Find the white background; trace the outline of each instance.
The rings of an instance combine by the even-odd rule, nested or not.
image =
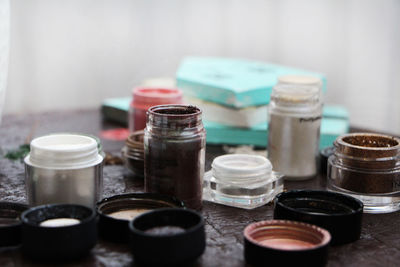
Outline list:
[[[22,113],[66,109],[99,107],[104,98],[129,96],[132,88],[146,78],[174,75],[181,59],[186,55],[236,57],[266,61],[325,73],[328,81],[328,91],[324,102],[344,105],[348,108],[352,125],[400,135],[400,0],[309,0],[305,1],[287,0],[272,1],[264,0],[231,1],[225,0],[142,0],[138,1],[120,0],[11,0],[10,56],[9,75],[5,107],[5,113]]]

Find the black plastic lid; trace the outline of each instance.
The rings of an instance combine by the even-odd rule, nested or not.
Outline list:
[[[131,247],[135,262],[139,262],[143,265],[160,266],[189,266],[205,251],[205,239],[204,220],[202,215],[192,210],[173,208],[167,208],[151,211],[140,215],[133,220],[129,224]]]
[[[299,221],[317,225],[328,230],[332,236],[332,245],[336,245],[343,244],[355,241],[359,239],[361,232],[361,226],[363,210],[363,203],[355,198],[342,194],[328,191],[308,190],[291,190],[293,191],[284,192],[277,195],[274,200],[274,219],[279,219]]]
[[[29,208],[24,204],[9,202],[0,202],[0,246],[18,246],[21,242],[21,225],[20,216],[22,212]]]
[[[267,266],[271,265],[284,266],[322,266],[326,264],[328,253],[328,248],[331,237],[328,231],[317,226],[295,221],[283,220],[268,220],[250,224],[244,230],[244,254],[246,262],[255,266]]]
[[[128,194],[123,194],[105,198],[96,204],[96,208],[99,218],[98,226],[100,235],[103,239],[114,242],[123,243],[127,243],[129,240],[129,231],[128,226],[130,219],[124,219],[109,215],[116,212],[131,210],[140,210],[137,215],[142,212],[168,207],[185,208],[183,202],[173,197],[163,195],[154,193],[130,193]]]
[[[96,216],[96,211],[85,206],[72,204],[52,204],[34,207],[26,211],[21,214],[22,228],[22,251],[23,255],[37,261],[44,262],[61,262],[79,258],[88,254],[90,250],[94,247],[97,241]],[[50,227],[41,225],[42,222],[51,219],[57,219],[59,218],[70,218],[79,220],[80,222],[73,225]]]

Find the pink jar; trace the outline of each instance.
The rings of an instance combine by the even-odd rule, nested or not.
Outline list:
[[[158,105],[167,104],[182,104],[182,91],[178,89],[172,88],[143,87],[138,87],[133,89],[133,97],[132,101],[130,105],[129,120],[129,128],[131,132],[139,130],[143,130],[146,126],[146,112],[150,107]]]

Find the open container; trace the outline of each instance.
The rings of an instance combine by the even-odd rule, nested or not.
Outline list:
[[[184,208],[183,202],[173,197],[152,193],[131,193],[127,194],[123,194],[105,198],[97,203],[97,212],[99,215],[99,220],[98,224],[100,237],[110,241],[124,243],[129,242],[129,231],[128,227],[129,221],[143,213],[162,208]]]
[[[131,247],[134,259],[142,265],[159,266],[187,266],[192,263],[204,252],[206,244],[205,240],[204,221],[202,216],[198,213],[192,210],[171,208],[166,208],[145,213],[137,217],[129,223],[129,227],[131,240]]]
[[[267,158],[261,156],[244,154],[230,154],[221,156],[215,158],[212,163],[212,170],[206,173],[204,177],[204,185],[203,196],[205,200],[230,206],[248,209],[252,209],[264,205],[269,202],[279,193],[283,191],[283,176],[278,173],[272,171],[272,166],[270,162]]]
[[[364,212],[369,213],[385,213],[400,210],[400,139],[392,136],[372,133],[353,133],[340,136],[334,141],[335,150],[334,154],[328,160],[328,176],[327,185],[328,189],[350,195],[361,200],[364,204]]]
[[[360,238],[362,221],[363,207],[362,202],[352,197],[346,195],[328,191],[310,190],[292,190],[277,195],[274,201],[274,219],[279,219],[299,221],[319,226],[329,231],[332,237],[332,245],[336,245],[343,244],[355,241]]]
[[[86,255],[95,245],[97,240],[96,213],[95,211],[85,206],[72,204],[53,204],[49,205],[38,206],[25,211],[21,214],[22,228],[22,251],[23,255],[34,260],[44,262],[61,262],[76,259]]]
[[[271,264],[275,264],[281,266],[323,266],[327,263],[328,247],[331,237],[328,231],[316,226],[300,222],[280,220],[268,220],[250,224],[244,230],[244,254],[246,262],[255,266],[267,266]]]
[[[21,226],[22,224],[20,218],[21,213],[27,209],[28,209],[28,206],[24,204],[9,202],[0,202],[0,247],[7,246],[15,246],[20,245],[21,241]]]

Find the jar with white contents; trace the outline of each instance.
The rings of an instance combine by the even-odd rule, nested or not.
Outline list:
[[[275,170],[285,175],[285,180],[303,180],[313,178],[317,173],[317,166],[321,120],[322,116],[322,102],[321,87],[322,83],[320,79],[315,77],[290,75],[279,77],[277,85],[273,88],[269,110],[268,137],[268,156]]]

